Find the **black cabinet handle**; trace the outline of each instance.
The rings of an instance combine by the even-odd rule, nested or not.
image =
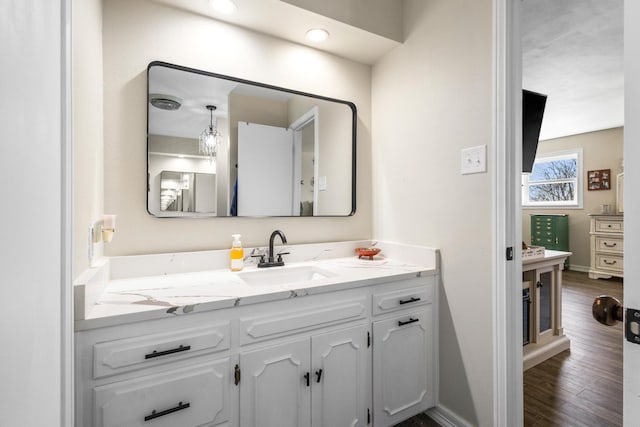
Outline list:
[[[186,409],[190,407],[190,403],[187,403],[179,402],[177,406],[172,408],[161,411],[159,411],[153,410],[151,414],[144,417],[144,422],[148,421],[182,410]]]
[[[234,383],[236,386],[240,383],[241,377],[241,373],[240,368],[238,364],[236,364],[234,370]]]
[[[537,288],[541,288],[545,285],[543,283],[539,281],[540,282],[537,282],[536,286]]]
[[[306,386],[309,387],[310,385],[310,373],[308,372],[303,376],[306,382]]]
[[[616,247],[616,243],[610,244],[606,242],[603,242],[603,244],[604,246],[612,248],[612,247]]]
[[[187,351],[191,349],[191,345],[185,346],[181,345],[178,347],[173,349],[162,351],[157,351],[155,350],[151,353],[145,355],[145,359],[149,359],[163,356],[180,352]]]
[[[316,378],[317,376],[316,382],[319,383],[320,383],[321,378],[323,371],[324,370],[320,369],[319,370],[315,372]]]
[[[399,304],[401,305],[411,303],[416,302],[421,300],[421,298],[417,297],[411,297],[410,299],[406,300],[399,300]]]
[[[419,319],[417,318],[410,318],[409,320],[404,322],[402,321],[398,321],[398,326],[402,326],[413,323],[418,322],[419,322]]]
[[[603,259],[603,262],[608,265],[613,265],[617,263],[617,261],[616,260],[612,261],[609,261],[605,259]]]

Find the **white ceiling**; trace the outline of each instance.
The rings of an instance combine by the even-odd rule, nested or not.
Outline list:
[[[234,0],[238,7],[236,13],[229,15],[224,15],[217,12],[212,8],[207,0],[150,0],[154,2],[250,29],[314,48],[332,53],[361,63],[372,64],[387,52],[401,43],[381,33],[370,31],[351,25],[292,4],[298,2],[291,0],[287,2],[276,0]],[[306,32],[312,28],[325,28],[330,34],[330,38],[322,43],[313,43],[305,39]],[[370,7],[387,2],[400,2],[400,0],[378,0]],[[343,7],[347,7],[355,0],[342,0]]]
[[[522,8],[523,88],[548,95],[540,138],[542,140],[621,126],[624,124],[623,36],[623,0],[523,0]]]
[[[523,88],[548,95],[540,139],[542,140],[622,126],[624,122],[623,37],[623,0],[522,0]],[[382,36],[278,0],[237,0],[239,12],[231,16],[217,15],[205,0],[152,0],[152,1],[237,25],[330,52],[363,63],[372,64],[400,43]],[[317,46],[304,39],[304,33],[310,27],[324,27],[332,34],[329,40]]]

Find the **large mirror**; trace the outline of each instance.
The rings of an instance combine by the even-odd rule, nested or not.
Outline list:
[[[147,209],[150,214],[160,217],[289,216],[353,216],[355,206],[356,107],[353,103],[271,86],[161,62],[153,62],[148,66],[147,138],[148,180]]]

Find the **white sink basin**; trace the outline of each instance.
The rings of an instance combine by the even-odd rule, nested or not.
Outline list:
[[[297,282],[305,282],[317,280],[335,276],[332,272],[312,266],[286,267],[274,267],[246,272],[239,273],[237,276],[250,286],[267,286],[280,285]]]

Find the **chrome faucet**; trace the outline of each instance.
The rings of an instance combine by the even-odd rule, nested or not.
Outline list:
[[[277,259],[274,258],[274,241],[276,236],[279,236],[283,244],[287,243],[286,237],[283,232],[279,230],[272,231],[269,241],[268,258],[266,263],[264,259],[264,255],[260,256],[260,260],[257,267],[262,268],[280,266],[284,266],[284,262],[282,258],[282,254],[283,255],[289,254],[289,252],[281,252],[277,254]]]

